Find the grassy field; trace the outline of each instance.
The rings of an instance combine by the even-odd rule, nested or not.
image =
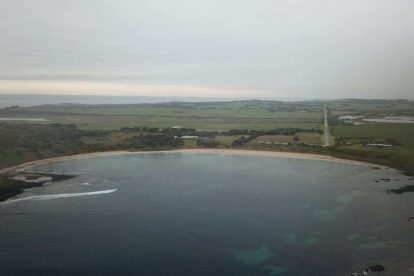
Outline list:
[[[294,136],[280,135],[266,135],[257,137],[253,142],[260,143],[276,143],[274,144],[283,143],[302,143],[314,145],[321,145],[321,141],[322,141],[321,137],[322,135],[315,133],[297,133],[297,135],[299,139],[298,141],[294,141]]]
[[[342,137],[354,143],[360,141],[381,142],[385,142],[388,140],[392,142],[394,139],[397,144],[401,144],[400,147],[405,149],[414,150],[414,124],[398,124],[385,123],[381,124],[370,124],[354,126],[335,126],[331,128],[333,136],[338,137]]]
[[[136,126],[141,127],[145,126],[155,128],[168,128],[174,126],[181,126],[187,128],[194,128],[200,130],[217,130],[240,129],[253,129],[264,130],[289,127],[310,129],[320,127],[319,120],[311,119],[307,121],[301,120],[301,121],[289,119],[280,119],[236,118],[238,117],[228,118],[188,117],[166,117],[152,116],[148,117],[134,116],[121,116],[115,115],[111,116],[105,115],[53,115],[41,114],[41,118],[47,118],[52,122],[68,124],[75,123],[82,129],[118,129],[124,127],[132,127]]]
[[[82,129],[116,129],[135,126],[143,127],[166,128],[178,125],[188,128],[194,128],[200,130],[206,130],[251,129],[264,130],[289,127],[310,129],[319,127],[321,118],[320,108],[312,104],[295,105],[276,102],[249,101],[251,102],[193,103],[144,104],[132,105],[49,105],[26,108],[0,109],[0,116],[7,117],[28,117],[45,118],[52,122],[68,124],[75,123]]]
[[[222,145],[226,146],[230,146],[233,142],[233,141],[238,139],[242,137],[242,135],[231,135],[229,136],[217,136],[215,137],[215,141],[219,142]]]
[[[342,145],[336,145],[336,151],[340,154],[347,156],[352,156],[372,162],[385,164],[403,169],[411,174],[414,173],[414,124],[388,124],[371,124],[355,126],[336,126],[332,128],[332,134],[337,138],[343,139]],[[367,143],[383,143],[392,145],[392,148],[374,148],[363,146]]]

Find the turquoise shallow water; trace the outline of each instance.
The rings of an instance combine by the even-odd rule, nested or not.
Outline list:
[[[385,190],[411,184],[409,179],[393,170],[375,170],[364,166],[312,160],[218,154],[158,153],[156,154],[119,156],[67,161],[37,167],[36,171],[76,174],[75,178],[29,190],[22,195],[31,199],[0,205],[0,216],[2,223],[0,230],[0,275],[7,275],[129,275],[347,275],[354,270],[360,271],[368,265],[389,259],[406,258],[414,254],[413,224],[406,219],[414,215],[414,194],[410,193],[399,195],[387,194]],[[108,193],[59,198],[60,194],[85,193],[116,190]],[[392,178],[391,182],[383,183],[374,181],[386,177]]]

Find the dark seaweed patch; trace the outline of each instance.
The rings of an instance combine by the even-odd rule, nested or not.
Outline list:
[[[396,194],[400,194],[408,192],[414,192],[414,185],[407,185],[409,186],[405,186],[395,189],[391,189],[387,190],[387,193]]]

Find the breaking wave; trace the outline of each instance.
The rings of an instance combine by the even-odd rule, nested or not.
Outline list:
[[[61,198],[78,197],[96,195],[113,193],[114,192],[118,190],[116,189],[112,189],[110,190],[106,190],[90,192],[76,193],[53,194],[45,195],[30,196],[26,197],[8,200],[1,203],[2,205],[7,204],[23,201],[37,201],[53,199]]]

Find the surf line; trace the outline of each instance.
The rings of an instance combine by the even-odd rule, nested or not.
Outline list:
[[[30,196],[26,197],[8,200],[5,201],[0,203],[1,205],[13,203],[23,201],[31,201],[29,200],[37,201],[53,199],[62,198],[77,197],[88,196],[112,193],[118,190],[116,189],[112,189],[110,190],[106,190],[90,192],[76,193],[53,194],[45,195]]]

